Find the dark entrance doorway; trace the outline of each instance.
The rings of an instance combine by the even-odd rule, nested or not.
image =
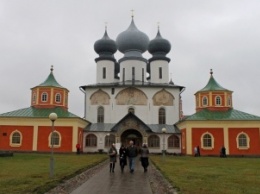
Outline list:
[[[132,140],[137,147],[141,147],[142,145],[143,138],[142,137],[141,133],[134,129],[129,129],[125,131],[124,131],[121,136],[121,144],[126,145],[124,146],[128,146],[129,145],[129,141]]]

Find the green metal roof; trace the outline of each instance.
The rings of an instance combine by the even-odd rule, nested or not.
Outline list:
[[[186,117],[184,120],[189,121],[195,121],[214,120],[223,120],[221,121],[227,120],[225,121],[232,120],[241,120],[245,121],[246,120],[250,121],[255,120],[260,121],[260,117],[237,110],[233,109],[229,109],[228,111],[211,111],[207,109],[204,109],[192,115]]]
[[[37,86],[50,86],[54,87],[65,88],[59,84],[56,80],[53,74],[53,65],[51,68],[51,71],[49,75],[45,81],[39,85]]]
[[[30,117],[37,118],[48,118],[50,113],[54,112],[55,113],[57,114],[58,118],[80,118],[80,117],[64,109],[59,107],[53,108],[40,108],[28,107],[30,108],[26,108],[13,111],[1,114],[0,113],[0,118],[3,117]]]
[[[211,69],[210,75],[211,74],[210,78],[207,84],[203,89],[199,90],[199,92],[206,91],[230,91],[224,88],[219,84],[217,83],[213,76],[213,73]]]

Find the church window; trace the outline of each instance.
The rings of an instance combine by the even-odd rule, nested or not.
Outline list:
[[[158,149],[160,146],[160,140],[158,136],[156,135],[151,135],[150,137],[149,135],[148,142],[148,147],[155,148],[157,147]]]
[[[221,97],[219,96],[217,96],[215,100],[216,104],[217,105],[221,105]]]
[[[205,134],[203,137],[203,147],[206,148],[211,148],[212,146],[212,138],[210,134]]]
[[[97,138],[94,134],[90,134],[86,136],[85,141],[85,146],[88,147],[96,147],[97,145]]]
[[[179,137],[175,135],[171,135],[168,139],[168,147],[171,148],[179,148],[180,146],[180,141]]]
[[[114,142],[115,144],[115,135],[108,134],[110,135],[106,135],[105,138],[105,147],[110,147]]]
[[[97,122],[100,123],[104,123],[104,108],[103,107],[99,107],[97,113]]]
[[[47,102],[47,100],[48,96],[46,92],[44,92],[43,94],[42,92],[41,101],[43,102]]]
[[[132,107],[128,109],[128,112],[131,112],[133,115],[135,112],[134,107],[133,109]]]
[[[135,67],[132,67],[132,80],[135,80]]]
[[[60,93],[57,93],[55,96],[55,102],[60,103],[61,101],[61,97]]]
[[[22,134],[18,131],[16,130],[11,134],[10,139],[10,146],[15,146],[13,147],[20,146],[21,146],[22,142]]]
[[[59,147],[61,145],[60,142],[60,134],[56,131],[54,131],[54,132],[50,134],[50,142],[49,140],[50,144],[49,146],[53,146],[52,145],[55,147]]]
[[[203,106],[207,106],[208,104],[208,99],[205,95],[202,100],[202,102]]]
[[[159,119],[159,124],[165,124],[166,122],[166,116],[165,109],[164,108],[160,108],[159,111],[159,115],[158,113]]]
[[[103,79],[106,79],[106,69],[107,68],[103,67]]]
[[[159,79],[162,79],[162,67],[159,67]]]
[[[114,94],[115,92],[115,88],[111,88],[111,94]]]
[[[249,147],[249,138],[247,134],[245,133],[240,133],[237,137],[237,147],[240,149],[248,149]]]

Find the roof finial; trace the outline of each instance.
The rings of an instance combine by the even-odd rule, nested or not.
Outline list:
[[[108,22],[105,22],[105,29],[107,32],[107,26]]]
[[[213,70],[211,68],[210,71],[211,77],[213,74]]]
[[[160,22],[157,22],[158,32],[160,29]]]
[[[52,73],[54,69],[53,70],[53,65],[51,65],[51,70],[50,68],[51,72]]]
[[[134,10],[132,8],[131,12],[132,12],[131,16],[133,19],[134,15]]]

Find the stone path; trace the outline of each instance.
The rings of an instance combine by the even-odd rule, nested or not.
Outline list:
[[[139,161],[136,161],[136,165],[134,174],[129,172],[128,166],[126,166],[123,173],[121,171],[117,162],[116,164],[115,173],[110,173],[109,170],[108,164],[102,167],[103,168],[92,177],[80,186],[70,193],[73,194],[128,194],[152,194],[152,190],[150,185],[149,176],[149,170],[144,174],[143,169]]]

